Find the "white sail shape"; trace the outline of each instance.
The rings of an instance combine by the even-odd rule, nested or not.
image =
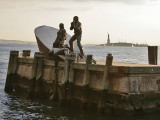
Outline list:
[[[50,50],[48,51],[52,50],[54,41],[55,41],[57,36],[57,31],[58,33],[59,29],[48,26],[44,26],[46,25],[38,27],[37,27],[34,32],[35,32],[35,37],[36,35],[38,45],[40,52],[46,52],[45,48],[46,49]],[[74,41],[73,46],[74,44],[74,48],[73,48],[75,53],[78,53],[76,54],[80,53],[79,49],[77,45],[77,41]],[[66,36],[66,40],[64,44],[68,44],[69,46],[69,41],[71,37],[68,33]]]

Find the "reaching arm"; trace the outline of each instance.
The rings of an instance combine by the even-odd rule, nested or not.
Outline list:
[[[74,28],[74,23],[72,21],[70,29],[71,30],[75,29]]]

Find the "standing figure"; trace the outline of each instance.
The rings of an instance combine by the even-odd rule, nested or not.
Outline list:
[[[60,48],[64,47],[64,42],[66,39],[66,30],[64,28],[64,24],[62,23],[59,24],[59,29],[60,29],[57,33],[57,37],[54,43],[53,42],[53,47],[56,48]]]
[[[73,21],[71,24],[70,30],[73,30],[74,28],[74,34],[69,41],[70,47],[70,51],[73,52],[73,40],[74,42],[77,38],[77,44],[79,48],[81,56],[82,55],[84,55],[83,50],[81,45],[81,41],[82,33],[81,24],[78,20],[78,16],[74,16]]]

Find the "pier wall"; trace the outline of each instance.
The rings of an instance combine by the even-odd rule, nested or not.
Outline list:
[[[48,60],[44,59],[44,53],[35,53],[34,57],[22,57],[18,56],[18,53],[14,51],[10,53],[10,57],[7,76],[5,90],[6,92],[10,92],[14,91],[28,97],[33,98],[52,100],[58,100],[60,106],[69,105],[77,105],[84,109],[94,108],[100,111],[107,109],[113,110],[114,109],[133,110],[147,108],[156,108],[160,103],[160,97],[159,93],[160,89],[160,66],[143,66],[121,65],[114,65],[112,55],[108,55],[104,64],[92,64],[92,55],[88,55],[86,62],[82,63],[76,63],[76,55],[68,55],[64,61],[60,61]]]

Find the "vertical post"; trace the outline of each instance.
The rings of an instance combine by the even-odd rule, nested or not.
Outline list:
[[[149,64],[156,65],[158,64],[158,60],[157,62],[158,56],[158,46],[148,46],[148,60]]]
[[[62,92],[59,88],[58,90],[58,66],[59,60],[57,59],[55,59],[55,78],[54,85],[53,89],[54,87],[53,94],[50,96],[49,100],[50,99],[56,100],[58,94],[56,93],[59,92],[59,89],[61,93]],[[66,57],[69,53],[69,49],[68,48],[64,48],[64,53]],[[61,94],[59,94],[60,96],[61,96]],[[63,82],[65,82],[64,80]],[[65,68],[65,67],[64,66],[64,68]],[[61,98],[61,97],[60,97],[60,98]]]
[[[87,55],[86,61],[86,65],[85,70],[83,84],[82,92],[81,107],[82,109],[86,109],[87,107],[87,99],[88,95],[89,83],[89,78],[90,80],[89,76],[90,78],[90,73],[88,69],[88,67],[91,63],[92,65],[92,60],[93,56],[91,55]]]
[[[112,66],[113,57],[112,54],[108,54],[106,58],[106,62],[105,66],[103,79],[102,84],[101,92],[99,101],[98,106],[98,112],[103,112],[103,110],[106,98],[108,90],[109,82],[109,66]]]
[[[69,60],[71,56],[72,55],[67,55],[65,60],[64,67],[64,72],[62,80],[62,84],[65,84],[68,80],[69,74],[69,70],[70,60]]]
[[[39,51],[36,55],[36,57],[38,57],[37,67],[36,78],[35,86],[34,90],[35,94],[37,97],[41,97],[41,94],[42,90],[41,92],[42,88],[41,90],[42,84],[42,78],[43,72],[43,68],[44,60],[43,62],[44,57],[44,53],[40,52]]]
[[[30,57],[31,50],[23,50],[22,55],[22,57]]]
[[[12,85],[15,86],[15,85],[17,81],[16,82],[17,77],[16,73],[18,65],[18,61],[19,51],[17,51],[15,55],[14,53],[14,60],[12,70]]]
[[[15,77],[14,78],[17,69],[18,59],[19,51],[10,51],[10,56],[8,66],[7,76],[6,80],[5,89],[6,92],[12,92],[13,90],[14,79]]]
[[[57,94],[58,80],[58,60],[56,58],[55,63],[55,77],[53,89],[53,94],[48,98],[51,100],[56,100]]]
[[[67,91],[67,85],[69,74],[69,69],[70,61],[69,60],[71,55],[67,55],[65,60],[64,67],[64,73],[62,78],[62,82],[60,96],[59,101],[59,105],[62,106],[65,104],[66,95]]]
[[[71,104],[72,94],[73,89],[74,75],[74,70],[73,66],[77,58],[77,55],[75,54],[73,54],[69,57],[71,57],[70,62],[69,73],[69,77],[68,82],[69,80],[68,87],[66,100],[68,106],[69,105]]]
[[[30,79],[30,83],[28,93],[28,97],[32,98],[34,95],[34,91],[36,79],[37,68],[38,62],[38,58],[39,52],[35,52],[34,56],[34,60],[32,66],[32,74]]]

